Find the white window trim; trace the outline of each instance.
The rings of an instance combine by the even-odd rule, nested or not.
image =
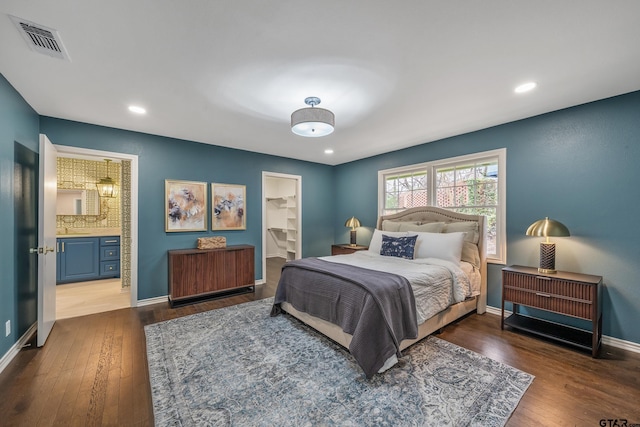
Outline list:
[[[500,237],[496,243],[498,255],[494,257],[487,257],[487,263],[506,264],[507,259],[506,236],[506,160],[507,152],[506,148],[499,149],[475,153],[433,161],[382,170],[378,171],[378,215],[381,215],[385,207],[385,200],[384,196],[385,184],[384,178],[388,175],[396,174],[418,170],[426,169],[428,176],[429,193],[430,203],[435,207],[434,200],[436,192],[435,169],[445,166],[451,166],[472,161],[477,161],[489,157],[497,157],[499,174],[498,185],[499,204],[496,212],[499,231],[498,232]]]

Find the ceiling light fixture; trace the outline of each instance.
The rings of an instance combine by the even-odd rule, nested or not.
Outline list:
[[[328,154],[333,154],[334,152],[334,150],[329,148],[330,149],[326,149],[325,148],[324,153],[330,155]]]
[[[146,109],[143,108],[138,106],[136,106],[132,105],[128,107],[129,111],[138,114],[146,114]]]
[[[537,85],[537,83],[533,82],[528,82],[518,86],[513,90],[517,93],[523,93],[528,92],[534,89]]]
[[[314,97],[309,97],[305,99],[305,104],[312,106],[294,111],[291,115],[291,126],[292,132],[298,135],[308,137],[320,137],[328,135],[334,131],[335,117],[331,111],[321,108],[314,108],[321,102],[320,98]]]
[[[106,177],[101,179],[96,185],[98,191],[99,197],[108,198],[113,198],[117,197],[119,190],[117,183],[113,179],[109,177],[109,163],[112,161],[109,159],[105,159],[106,165]]]

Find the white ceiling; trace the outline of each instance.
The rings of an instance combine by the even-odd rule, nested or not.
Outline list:
[[[406,0],[393,2],[388,0],[266,0],[134,0],[89,1],[85,0],[1,0],[0,11],[0,71],[40,115],[73,120],[334,165],[640,89],[640,1],[636,0]],[[323,138],[303,138],[290,132],[290,112],[303,107],[305,96],[321,97],[323,107],[335,112],[336,132]],[[58,30],[72,61],[56,59],[31,51],[8,15],[12,15]],[[528,94],[514,94],[513,87],[533,79],[539,86]],[[129,104],[144,106],[149,114],[139,117],[126,110]],[[332,155],[323,154],[326,147],[336,150]]]

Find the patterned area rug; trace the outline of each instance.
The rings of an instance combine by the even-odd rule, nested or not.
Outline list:
[[[533,376],[437,338],[430,337],[405,350],[399,363],[386,372],[367,380],[349,352],[288,315],[269,317],[273,299],[269,298],[149,325],[145,329],[155,422],[156,426],[319,426],[404,426],[437,425],[464,426],[468,425],[497,426],[504,425],[533,379]]]

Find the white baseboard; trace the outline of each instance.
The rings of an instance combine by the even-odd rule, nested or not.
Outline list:
[[[168,295],[164,295],[164,296],[157,297],[140,300],[137,301],[136,307],[140,307],[150,305],[161,303],[168,303]]]
[[[602,338],[602,343],[606,345],[637,353],[640,353],[640,343],[632,342],[609,336],[603,335]],[[501,316],[501,309],[495,307],[487,306],[486,312],[494,315]],[[509,315],[513,312],[505,310],[505,315]]]
[[[15,357],[26,343],[28,342],[32,335],[36,332],[37,328],[37,322],[32,325],[9,350],[0,360],[0,373],[4,372],[3,371]]]

